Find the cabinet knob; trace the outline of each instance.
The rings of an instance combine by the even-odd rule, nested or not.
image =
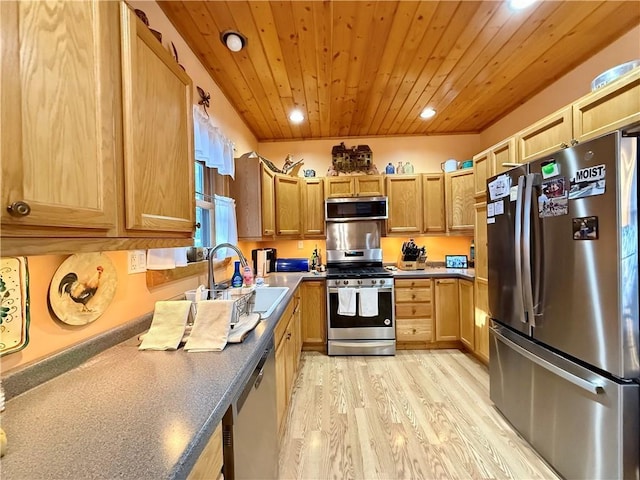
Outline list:
[[[575,139],[571,139],[570,144],[571,142],[571,146],[574,146],[578,144],[579,142],[579,141]]]
[[[21,217],[29,215],[31,211],[31,209],[28,203],[21,201],[17,201],[7,206],[7,210],[9,214],[15,217]]]
[[[560,145],[560,147],[564,149],[569,147],[569,145],[567,143],[563,142]]]
[[[197,229],[201,228],[201,224],[202,223],[198,222],[196,223],[195,224],[195,228]]]

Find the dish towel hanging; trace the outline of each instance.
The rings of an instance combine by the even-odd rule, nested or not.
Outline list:
[[[200,111],[198,106],[194,105],[193,111],[194,123],[194,147],[195,159],[204,162],[207,167],[213,168],[217,168],[219,174],[230,175],[233,179],[235,174],[234,151],[234,143],[224,135],[218,128],[214,126],[210,118],[208,118]]]
[[[378,315],[378,288],[363,288],[359,290],[359,307],[360,316],[365,317],[374,317]]]
[[[190,352],[222,351],[226,347],[229,332],[234,302],[233,300],[205,300],[197,303],[197,314],[190,334],[186,342],[184,349]]]
[[[337,314],[345,316],[355,316],[356,312],[356,288],[338,288],[338,307]]]
[[[140,350],[177,350],[184,333],[191,305],[190,301],[182,300],[184,301],[160,301],[156,302],[152,322],[149,330],[143,337],[141,345],[139,347]]]

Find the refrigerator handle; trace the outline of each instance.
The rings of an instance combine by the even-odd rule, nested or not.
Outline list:
[[[604,388],[600,385],[591,382],[573,374],[534,354],[509,339],[500,332],[499,328],[491,327],[491,329],[496,338],[510,348],[517,352],[542,368],[556,375],[586,391],[593,394],[601,394],[605,392]]]
[[[531,261],[531,224],[533,188],[535,183],[536,174],[528,174],[526,177],[526,183],[524,197],[524,208],[522,234],[522,255],[523,253],[522,263],[524,271],[522,278],[523,285],[524,309],[531,326],[535,327],[535,317],[533,297]]]
[[[516,284],[515,294],[516,296],[516,304],[522,306],[523,302],[522,262],[522,212],[523,196],[526,178],[523,176],[519,176],[518,182],[516,202],[515,223],[514,243],[515,247],[515,259],[514,257],[516,276],[515,274]],[[518,307],[521,323],[527,323],[527,318],[524,309]]]

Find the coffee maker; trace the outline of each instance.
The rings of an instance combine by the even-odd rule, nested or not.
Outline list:
[[[252,249],[252,259],[254,272],[255,276],[260,274],[263,276],[271,272],[275,272],[276,268],[277,252],[276,248],[266,248],[262,249]]]

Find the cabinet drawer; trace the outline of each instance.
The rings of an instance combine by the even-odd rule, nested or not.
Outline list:
[[[413,302],[432,302],[432,292],[430,288],[425,289],[425,288],[418,289],[416,288],[411,289],[407,288],[395,288],[395,299],[396,303]]]
[[[409,319],[396,319],[396,335],[397,341],[402,342],[420,341],[427,342],[432,341],[433,325],[431,318],[413,318]]]
[[[395,279],[395,288],[410,288],[412,287],[431,288],[432,280],[427,278],[417,278],[413,279]]]
[[[404,303],[396,305],[396,317],[406,318],[425,317],[432,318],[432,303],[428,302],[423,303]]]

